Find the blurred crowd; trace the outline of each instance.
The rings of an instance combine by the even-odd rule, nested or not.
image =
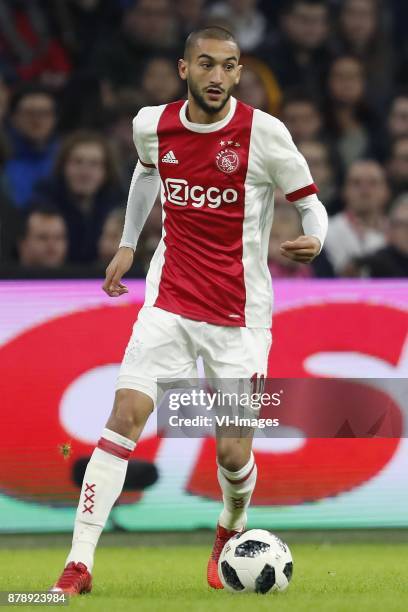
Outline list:
[[[177,59],[182,55],[185,38],[191,30],[204,25],[220,25],[234,32],[242,49],[244,69],[236,98],[281,118],[308,163],[330,217],[328,237],[322,254],[311,267],[295,263],[280,256],[279,243],[299,236],[301,228],[296,210],[277,192],[275,218],[269,244],[269,265],[273,277],[408,277],[408,36],[408,3],[404,0],[93,0],[0,0],[0,274],[2,278],[85,276],[100,276],[116,250],[120,239],[130,179],[137,159],[132,137],[131,121],[141,106],[167,103],[185,96],[185,86],[177,76]],[[161,235],[161,206],[156,202],[139,242],[132,275],[143,277]]]

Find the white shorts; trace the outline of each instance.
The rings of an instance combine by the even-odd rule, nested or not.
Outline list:
[[[269,350],[271,345],[271,334],[270,329],[223,326],[192,320],[156,307],[143,307],[140,311],[123,358],[115,389],[131,389],[143,392],[152,398],[155,408],[157,403],[157,379],[198,379],[197,360],[201,355],[204,365],[204,372],[207,379],[224,379],[251,378],[255,373],[266,377]]]

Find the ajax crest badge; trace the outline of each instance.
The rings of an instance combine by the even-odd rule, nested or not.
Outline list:
[[[218,169],[225,173],[230,174],[234,172],[238,169],[239,165],[239,158],[236,152],[233,149],[227,148],[220,151],[216,156],[216,162]]]

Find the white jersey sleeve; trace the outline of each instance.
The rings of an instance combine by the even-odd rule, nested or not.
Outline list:
[[[278,119],[259,110],[254,110],[254,139],[258,160],[258,167],[263,169],[263,180],[282,190],[288,201],[294,203],[302,219],[302,225],[305,235],[313,236],[319,239],[322,248],[327,233],[328,219],[326,209],[316,196],[318,189],[313,180],[306,160],[298,150],[286,126]]]
[[[325,208],[315,194],[310,195],[295,201],[294,203],[301,217],[303,230],[305,235],[316,237],[320,243],[319,253],[320,253],[327,235],[328,227],[328,216]]]
[[[139,160],[133,174],[128,197],[124,227],[120,245],[135,249],[141,232],[156,199],[160,185],[160,177],[157,169],[158,163],[158,145],[157,126],[165,105],[150,107],[141,108],[133,120],[133,140],[138,154]]]
[[[160,179],[158,171],[154,168],[145,167],[139,162],[138,162],[133,174],[129,192],[123,232],[119,247],[127,246],[135,250],[141,232],[156,199],[160,184]]]
[[[306,161],[303,156],[298,150],[286,126],[278,119],[262,111],[254,110],[254,131],[258,133],[262,143],[262,154],[264,158],[264,169],[267,179],[282,190],[288,201],[292,202],[318,192]]]
[[[157,130],[160,117],[166,105],[150,107],[142,107],[133,120],[133,140],[138,154],[139,160],[144,167],[157,167],[158,163],[158,141]]]

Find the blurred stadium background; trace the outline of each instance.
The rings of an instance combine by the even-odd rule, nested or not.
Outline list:
[[[0,369],[1,375],[0,532],[4,534],[71,533],[83,460],[90,455],[112,404],[115,377],[132,324],[143,301],[145,274],[161,233],[161,209],[157,201],[142,234],[129,282],[130,294],[111,301],[101,292],[101,280],[120,239],[129,182],[136,160],[130,122],[141,106],[166,103],[186,95],[175,71],[187,33],[201,24],[220,24],[235,31],[243,52],[244,73],[236,94],[241,100],[282,118],[307,160],[330,216],[328,240],[321,256],[310,268],[280,257],[278,244],[299,234],[299,217],[278,192],[276,199],[276,216],[270,240],[269,263],[275,290],[274,340],[269,376],[328,376],[372,378],[405,378],[408,372],[407,315],[408,289],[408,4],[403,0],[264,0],[0,0]],[[373,440],[312,440],[256,441],[259,478],[250,515],[250,526],[278,530],[399,529],[397,541],[408,526],[408,443],[396,437]],[[128,490],[119,499],[108,526],[108,531],[189,531],[213,528],[219,511],[213,439],[181,441],[156,437],[154,416],[136,449]],[[366,380],[367,404],[373,388]]]

